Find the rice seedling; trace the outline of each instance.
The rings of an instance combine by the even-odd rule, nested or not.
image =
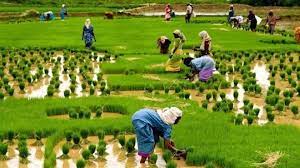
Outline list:
[[[86,164],[84,160],[83,159],[79,159],[78,161],[77,159],[76,166],[78,168],[85,168]]]

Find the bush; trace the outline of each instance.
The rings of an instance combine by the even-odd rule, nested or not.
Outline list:
[[[105,135],[105,132],[103,130],[99,130],[97,133],[97,134],[99,141],[104,139]]]
[[[72,135],[73,143],[77,145],[80,143],[80,136],[76,133]]]
[[[1,142],[0,145],[0,155],[5,156],[6,156],[8,149],[8,145]],[[0,158],[0,160],[1,160],[1,159]]]
[[[80,134],[82,138],[83,139],[87,139],[88,135],[89,135],[89,131],[86,129],[82,129],[80,132]]]
[[[76,162],[76,167],[79,168],[85,168],[85,161],[81,159]]]
[[[289,106],[291,101],[291,99],[289,98],[285,98],[284,101],[285,106]]]
[[[91,143],[88,147],[88,151],[89,150],[91,154],[95,154],[94,153],[96,149],[96,145],[92,144]]]
[[[82,156],[84,160],[89,160],[91,154],[90,150],[87,149],[82,152]]]
[[[134,147],[134,143],[131,141],[127,141],[125,146],[128,153],[133,153],[135,149]]]
[[[284,109],[284,103],[282,102],[278,102],[276,106],[276,109],[280,112],[282,112]]]
[[[168,150],[167,150],[163,152],[163,156],[162,156],[166,163],[167,163],[171,160],[172,156],[172,153]]]
[[[273,122],[275,118],[275,116],[272,112],[268,112],[267,115],[267,119],[271,122]]]
[[[298,106],[294,105],[292,105],[291,108],[292,113],[295,115],[297,115],[299,112]]]
[[[68,155],[69,151],[69,149],[70,149],[68,144],[64,144],[62,147],[63,156],[64,155]]]
[[[156,164],[158,157],[158,155],[153,153],[150,155],[150,156],[149,160],[150,164]]]
[[[105,153],[106,147],[103,145],[99,145],[97,148],[97,153],[99,156],[103,156]]]
[[[18,149],[19,151],[19,156],[24,159],[25,159],[29,156],[29,152],[27,146],[22,146]]]
[[[118,138],[118,140],[121,146],[124,147],[125,145],[125,135],[119,135]]]
[[[244,117],[242,114],[239,114],[235,117],[234,121],[235,125],[242,125],[242,124]]]
[[[175,162],[171,160],[172,161],[167,162],[166,168],[177,168],[177,166],[176,162]]]
[[[65,90],[64,93],[64,97],[68,98],[70,95],[70,91],[69,90]]]

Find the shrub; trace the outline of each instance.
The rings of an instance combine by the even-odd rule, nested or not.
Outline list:
[[[223,92],[222,93],[221,91],[220,96],[223,101],[226,97],[226,94]]]
[[[133,145],[132,141],[127,141],[125,146],[128,153],[133,153],[135,149],[134,148],[134,143]]]
[[[243,121],[244,117],[242,114],[238,114],[235,118],[234,121],[235,125],[241,125]]]
[[[212,95],[212,93],[210,92],[206,94],[206,100],[209,101],[211,99]]]
[[[91,154],[90,150],[87,149],[82,152],[82,156],[84,160],[89,160]]]
[[[150,156],[149,160],[150,164],[156,164],[158,158],[157,154],[152,153]]]
[[[299,112],[298,106],[294,105],[292,105],[291,108],[292,113],[295,115],[297,115]]]
[[[103,145],[98,145],[97,149],[97,153],[99,156],[103,156],[105,153],[106,147]]]
[[[3,100],[4,99],[4,95],[1,91],[0,93],[0,100]]]
[[[291,101],[291,99],[289,98],[285,98],[284,101],[285,106],[289,106]]]
[[[8,145],[1,142],[0,143],[0,161],[2,156],[3,157],[6,156],[8,149]]]
[[[99,130],[97,133],[97,134],[99,141],[104,139],[105,135],[105,132],[103,130]]]
[[[79,168],[85,168],[85,164],[86,165],[84,160],[81,159],[76,162],[76,167]]]
[[[267,119],[271,122],[273,122],[275,118],[275,116],[272,112],[268,112],[267,115]]]
[[[205,100],[203,101],[202,102],[202,108],[207,109],[208,107],[208,102],[209,101]]]
[[[125,145],[125,135],[119,135],[118,138],[118,140],[121,146],[124,147]]]
[[[27,146],[20,146],[22,147],[18,148],[19,152],[19,156],[23,159],[27,159],[28,155],[29,157],[29,152]]]
[[[172,153],[168,150],[167,150],[163,152],[163,156],[162,156],[166,163],[167,163],[171,160],[172,156]]]
[[[80,136],[76,133],[72,135],[73,143],[77,145],[80,143]]]
[[[121,131],[117,128],[113,128],[112,132],[113,132],[114,139],[116,139],[118,136],[120,132]]]
[[[92,144],[91,143],[88,147],[89,150],[91,154],[95,154],[94,153],[96,149],[96,145]]]
[[[284,109],[284,103],[282,102],[278,102],[276,106],[276,109],[280,112],[282,112]]]
[[[68,155],[69,151],[69,149],[70,149],[68,144],[64,144],[62,147],[63,156],[64,155]]]
[[[70,95],[70,91],[69,90],[65,90],[64,93],[64,97],[68,98]]]
[[[80,134],[82,138],[83,139],[87,139],[88,135],[89,135],[89,131],[86,129],[82,129],[80,132]]]
[[[172,161],[167,162],[166,168],[177,168],[177,166],[176,162],[175,162],[171,160]]]

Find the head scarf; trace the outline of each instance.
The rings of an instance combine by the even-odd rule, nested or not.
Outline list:
[[[169,125],[173,125],[178,117],[182,117],[182,111],[176,107],[171,107],[169,108],[165,108],[161,110],[157,110],[157,114],[158,113],[160,117],[164,122],[165,123]]]
[[[178,29],[177,29],[172,33],[174,34],[179,36],[179,37],[182,41],[183,42],[187,41],[186,40],[186,38],[182,32]]]
[[[91,24],[91,23],[90,19],[86,19],[85,24],[86,27],[89,28]]]
[[[63,9],[65,6],[65,4],[62,4]]]
[[[204,48],[205,46],[205,41],[211,41],[211,38],[207,32],[208,31],[201,31],[199,34],[199,36],[202,40],[200,48],[202,50],[206,49]],[[209,47],[211,47],[210,45]]]

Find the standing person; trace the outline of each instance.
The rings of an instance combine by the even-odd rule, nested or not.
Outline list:
[[[235,14],[233,5],[230,5],[229,11],[228,14],[228,23],[232,22],[231,21],[231,18],[234,17],[234,13]]]
[[[294,31],[295,33],[295,38],[296,42],[300,44],[300,27],[296,27]]]
[[[191,76],[189,77],[191,81],[193,81],[196,74],[197,75],[198,73],[199,80],[203,82],[207,82],[213,75],[213,73],[216,69],[215,66],[215,62],[212,57],[208,56],[210,55],[205,55],[198,58],[193,58],[189,57],[184,59],[184,64],[189,67],[191,68]]]
[[[251,10],[250,9],[249,14],[247,18],[247,23],[251,22],[250,23],[250,28],[252,32],[255,32],[256,31],[257,21],[257,20],[253,11]]]
[[[168,60],[166,64],[166,68],[165,70],[169,72],[178,72],[182,69],[180,69],[181,60],[180,55],[183,55],[183,51],[182,49],[183,45],[186,40],[186,39],[183,33],[179,30],[175,30],[173,33],[174,37],[174,45],[172,49],[170,54],[170,58]]]
[[[89,49],[91,48],[93,41],[93,39],[96,43],[96,38],[94,33],[93,26],[92,27],[90,19],[86,19],[85,25],[83,26],[82,39],[83,40],[85,40],[85,47]]]
[[[268,30],[270,34],[274,34],[276,24],[277,20],[276,16],[274,16],[274,14],[272,10],[270,10],[268,14],[268,16],[266,20],[266,24],[264,25],[268,25]]]
[[[162,36],[160,37],[159,37],[157,41],[157,45],[160,49],[160,53],[163,54],[167,54],[169,51],[169,47],[171,43],[171,42],[166,36]]]
[[[61,20],[63,21],[65,17],[67,14],[67,10],[65,4],[62,4],[62,7],[60,13]]]
[[[171,17],[171,14],[172,10],[170,4],[167,4],[165,8],[165,19],[166,21],[170,21]]]
[[[163,137],[165,147],[171,151],[175,156],[179,156],[186,157],[186,151],[176,149],[174,144],[171,139],[172,125],[178,124],[181,119],[182,115],[182,111],[176,107],[172,107],[170,108],[165,108],[161,110],[141,109],[135,113],[132,117],[132,123],[134,127],[137,139],[138,149],[138,154],[141,158],[140,163],[144,163],[150,155],[154,150],[155,146],[159,141],[159,137]]]
[[[192,17],[193,13],[193,8],[192,4],[188,3],[190,4],[187,4],[187,6],[185,20],[186,23],[190,23],[190,18]]]
[[[210,53],[212,46],[211,38],[207,32],[208,31],[201,31],[199,34],[199,36],[201,40],[200,50],[201,52],[202,53],[206,55],[210,55]]]

